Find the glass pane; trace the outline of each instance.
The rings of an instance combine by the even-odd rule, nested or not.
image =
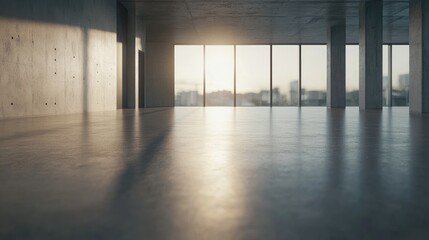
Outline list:
[[[408,106],[409,102],[409,45],[393,45],[392,48],[392,106]]]
[[[206,60],[205,64],[206,68],[206,106],[233,106],[234,104],[234,46],[230,45],[226,46],[222,46],[206,46],[205,55],[206,53]]]
[[[302,88],[302,106],[326,106],[327,73],[327,50],[326,45],[304,45],[300,48],[302,48],[302,84],[301,82]]]
[[[273,78],[272,76],[273,86],[273,106],[297,106],[299,99],[299,88],[299,45],[273,45],[273,54],[272,58],[273,62],[272,70]]]
[[[237,102],[237,106],[270,106],[270,45],[243,45],[241,46],[236,46],[236,88],[237,94],[236,98]]]
[[[359,106],[359,45],[347,45],[346,48],[346,102],[347,106]]]
[[[389,101],[390,93],[389,95],[390,90],[389,81],[390,81],[389,72],[389,46],[387,45],[383,45],[383,89],[383,106],[387,106],[389,105]]]
[[[203,106],[203,45],[176,45],[175,48],[175,60],[174,58],[175,66],[174,64],[175,70],[174,69],[175,78],[175,106]]]

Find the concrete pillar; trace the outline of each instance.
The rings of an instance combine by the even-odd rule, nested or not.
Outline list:
[[[126,81],[124,85],[125,89],[124,91],[125,95],[123,104],[125,108],[132,109],[136,108],[137,100],[136,102],[137,97],[136,93],[137,89],[137,85],[136,70],[136,28],[137,23],[136,12],[135,8],[128,9],[127,22],[127,45],[126,52],[127,50],[126,59],[127,66],[126,64],[127,77]]]
[[[383,42],[382,31],[382,20],[383,2],[380,0],[373,0],[371,1],[365,1],[360,3],[359,24],[359,47],[360,69],[359,92],[359,105],[361,110],[378,109],[382,109],[383,98],[382,89],[382,46]]]
[[[345,90],[345,50],[346,38],[345,25],[339,25],[330,27],[328,32],[327,57],[327,71],[328,75],[327,98],[327,106],[331,108],[345,108],[346,103]]]
[[[146,67],[146,107],[173,107],[175,103],[174,80],[174,43],[164,42],[149,42],[148,40],[146,50]]]
[[[141,108],[145,106],[139,106],[139,98],[144,98],[144,96],[139,96],[139,93],[143,93],[139,87],[139,77],[140,73],[143,69],[139,62],[139,56],[143,56],[140,53],[145,51],[146,37],[146,28],[144,23],[141,19],[137,19],[135,6],[128,8],[127,23],[127,35],[126,58],[126,74],[127,78],[125,84],[124,83],[125,90],[123,91],[125,95],[124,100],[124,108],[132,109],[137,108]]]
[[[410,56],[410,84],[409,88],[410,106],[410,112],[415,113],[429,113],[429,13],[429,2],[426,0],[410,0],[409,32]]]
[[[118,2],[117,5],[117,109],[121,109],[124,108],[124,98],[126,95],[124,92],[125,90],[124,86],[127,78],[125,66],[126,68],[126,57],[127,35],[127,10],[122,4]]]

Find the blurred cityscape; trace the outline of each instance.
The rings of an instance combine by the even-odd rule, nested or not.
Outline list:
[[[391,96],[392,106],[408,106],[409,104],[409,74],[402,74],[398,76],[397,81],[398,81],[396,84],[392,83],[392,89]],[[384,76],[383,81],[383,103],[384,105],[388,105],[389,92],[389,78]],[[394,86],[397,85],[396,87]]]
[[[288,92],[282,92],[280,88],[277,87],[273,88],[272,92],[273,106],[298,106],[299,85],[297,80],[290,82]],[[257,92],[239,93],[236,96],[237,106],[270,106],[270,92],[268,89]],[[398,87],[392,89],[392,106],[408,106],[409,74],[403,74],[398,76]],[[225,90],[220,91],[206,93],[206,106],[234,106],[234,99],[233,92]],[[308,90],[302,87],[302,98],[301,100],[302,106],[326,106],[326,91],[314,90]],[[203,106],[203,95],[197,91],[181,91],[176,94],[176,106]],[[359,106],[359,89],[346,92],[346,102],[347,106]],[[388,82],[389,78],[384,76],[383,81],[383,104],[387,106],[388,100],[389,86]]]

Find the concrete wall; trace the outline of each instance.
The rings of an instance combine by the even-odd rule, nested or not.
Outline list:
[[[410,98],[410,112],[419,114],[424,113],[429,113],[429,29],[428,31],[429,23],[429,17],[428,13],[429,9],[429,2],[426,0],[411,0],[410,3],[410,84],[409,88],[410,92],[409,94]]]
[[[333,108],[344,108],[346,105],[346,91],[345,87],[346,67],[346,28],[344,24],[339,25],[330,27],[328,32],[327,55],[327,73],[328,77],[327,86],[327,106]]]
[[[117,105],[116,98],[116,60],[116,0],[0,0],[0,118],[5,118],[74,113],[89,111],[115,110]]]
[[[174,106],[174,44],[166,42],[147,42],[146,53],[146,76],[145,83],[146,107],[167,107]]]
[[[126,66],[127,62],[126,60],[127,58],[127,43],[128,29],[127,25],[128,17],[128,11],[118,0],[117,5],[117,108],[120,109],[125,108],[124,104],[126,101],[125,96],[126,98],[126,85],[125,87],[127,76]]]
[[[134,109],[135,108],[139,108],[139,65],[139,51],[145,51],[146,45],[146,31],[145,26],[143,21],[136,16],[136,12],[135,8],[129,7],[127,14],[127,52],[126,69],[127,73],[126,80],[124,83],[124,108]]]
[[[141,98],[145,99],[145,96],[141,96],[139,88],[143,88],[144,90],[145,85],[140,83],[140,71],[143,71],[143,80],[145,76],[144,67],[140,70],[140,63],[139,52],[141,52],[145,53],[146,51],[147,44],[146,43],[146,29],[144,21],[141,19],[137,19],[136,22],[135,41],[134,56],[135,76],[133,80],[136,82],[135,94],[135,98],[136,108],[143,108],[146,106],[142,105],[141,107],[139,99]],[[147,64],[146,63],[145,59],[143,59],[143,65]],[[145,56],[145,54],[142,55]]]
[[[382,62],[383,26],[383,1],[369,1],[367,2],[360,2],[359,19],[359,99],[359,106],[361,110],[381,110],[383,107],[383,93]]]

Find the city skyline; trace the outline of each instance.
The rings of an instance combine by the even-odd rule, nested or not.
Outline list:
[[[272,92],[273,106],[298,106],[298,79],[290,82],[289,92],[285,93],[280,91],[279,87],[273,87]],[[400,74],[399,79],[400,87],[392,89],[392,106],[407,106],[409,99],[408,95],[409,81],[409,74]],[[225,90],[219,90],[206,93],[206,106],[233,106],[234,102],[234,96],[233,91]],[[256,92],[237,93],[237,106],[265,106],[269,105],[269,101],[265,104],[250,104],[248,103],[263,102],[264,98],[269,100],[269,89]],[[176,93],[176,104],[179,106],[203,106],[203,94],[198,92],[197,90],[180,91]],[[312,106],[322,106],[326,105],[326,91],[308,90],[302,87],[301,92],[302,93],[301,100],[303,106],[309,105]],[[346,101],[348,106],[358,106],[359,102],[359,89],[346,90]],[[383,101],[384,105],[387,105],[387,92],[389,91],[388,78],[386,75],[383,79],[383,87],[384,97]]]

